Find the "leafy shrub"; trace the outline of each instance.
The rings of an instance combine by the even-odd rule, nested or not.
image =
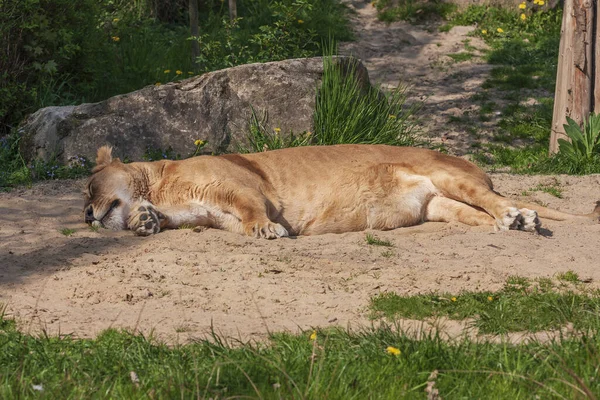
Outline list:
[[[559,147],[559,153],[574,162],[580,162],[586,160],[591,160],[592,158],[600,156],[600,114],[592,114],[583,122],[583,130],[572,118],[566,117],[568,123],[563,125],[566,133],[570,140],[570,142],[564,139],[558,139]]]

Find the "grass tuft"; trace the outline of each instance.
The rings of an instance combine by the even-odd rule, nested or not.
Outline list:
[[[366,243],[369,245],[381,246],[386,247],[393,247],[393,245],[390,241],[384,240],[382,240],[370,233],[367,233],[365,239]]]
[[[572,270],[568,270],[567,272],[561,273],[556,274],[556,279],[560,280],[561,281],[573,283],[579,283],[580,281],[579,275],[573,271]]]
[[[414,116],[420,105],[405,106],[406,96],[406,88],[398,88],[386,96],[376,87],[371,86],[361,79],[357,70],[356,60],[352,59],[343,63],[332,57],[325,57],[322,84],[317,93],[314,117],[314,132],[305,132],[298,134],[291,132],[283,132],[277,127],[270,127],[266,113],[260,116],[253,109],[247,139],[248,144],[239,148],[240,152],[255,152],[310,145],[363,144],[381,144],[407,146],[415,144],[417,125]]]
[[[75,229],[67,228],[62,228],[60,231],[61,234],[68,237],[72,236],[76,231]]]
[[[394,293],[384,293],[372,299],[370,307],[374,317],[418,319],[445,317],[456,320],[469,320],[481,333],[498,334],[525,331],[534,332],[560,328],[571,322],[578,329],[591,329],[597,325],[600,314],[600,291],[592,290],[586,292],[564,291],[553,290],[553,285],[547,281],[533,283],[528,279],[520,277],[510,277],[502,290],[495,292],[467,292],[459,294],[427,294],[411,296],[400,296]],[[556,276],[560,280],[575,283],[580,282],[578,275],[571,271]]]

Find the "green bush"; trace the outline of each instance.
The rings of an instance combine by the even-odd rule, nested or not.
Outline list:
[[[0,3],[0,35],[3,41],[0,51],[0,136],[4,136],[26,114],[46,105],[70,103],[75,99],[72,86],[75,75],[80,80],[88,79],[94,60],[103,57],[97,53],[102,48],[98,44],[102,39],[102,32],[96,28],[96,15],[99,4],[93,0],[72,1],[68,0],[5,0]]]

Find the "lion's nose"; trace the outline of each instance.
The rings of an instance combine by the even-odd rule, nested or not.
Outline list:
[[[85,211],[85,222],[90,224],[96,220],[93,214],[93,207],[90,205]]]

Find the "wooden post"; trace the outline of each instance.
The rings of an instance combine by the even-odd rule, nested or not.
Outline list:
[[[231,21],[232,21],[237,18],[237,0],[230,0],[228,1],[229,9],[229,16]]]
[[[568,140],[563,127],[567,116],[581,124],[591,111],[600,112],[600,94],[594,93],[594,85],[598,91],[600,86],[594,84],[594,80],[599,83],[598,63],[594,59],[598,60],[599,44],[597,26],[597,3],[593,0],[565,0],[562,24],[554,107],[549,150],[551,154],[558,152],[558,139],[563,138]]]
[[[198,7],[198,0],[189,0],[189,12],[190,28],[191,36],[197,38],[199,35]],[[192,46],[192,62],[195,67],[197,64],[197,59],[200,54],[199,47],[199,42],[196,40],[192,40],[191,44]]]

